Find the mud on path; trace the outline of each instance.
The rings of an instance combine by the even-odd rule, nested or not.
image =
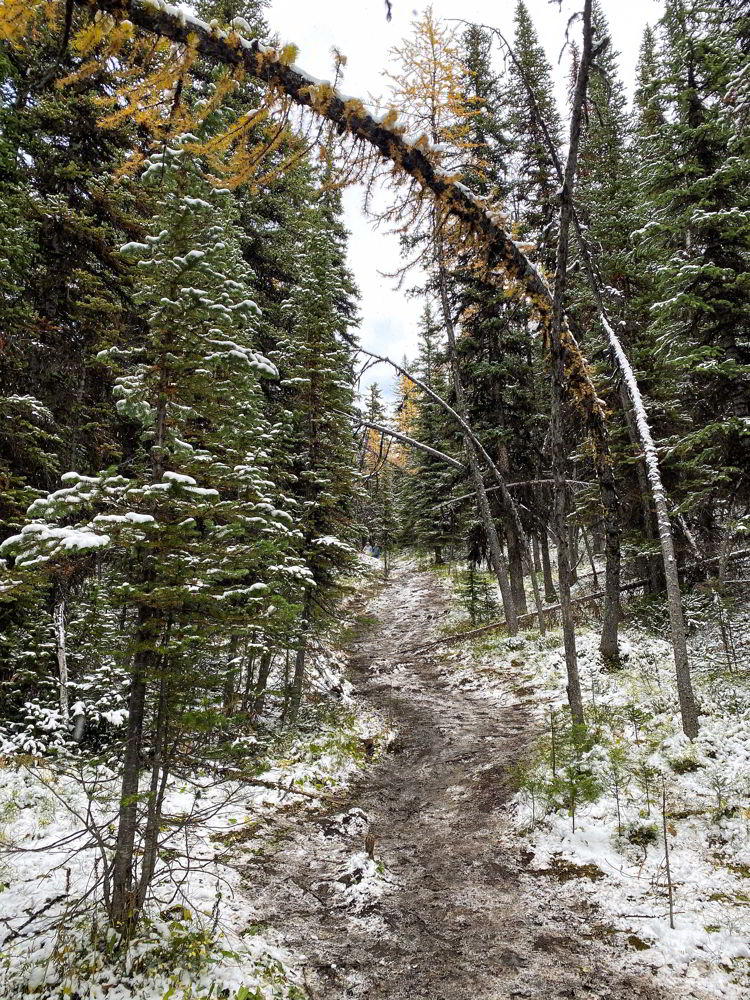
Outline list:
[[[313,1000],[364,998],[371,1000],[509,1000],[513,998],[619,998],[631,1000],[666,998],[648,973],[636,976],[623,969],[622,945],[606,944],[612,934],[585,898],[585,881],[560,882],[549,874],[533,874],[533,856],[510,828],[503,806],[511,793],[510,771],[526,752],[529,726],[522,705],[494,703],[486,694],[463,692],[448,684],[450,666],[438,653],[409,653],[437,636],[446,601],[432,575],[397,565],[389,583],[367,607],[378,619],[352,646],[353,679],[359,695],[390,717],[398,734],[390,749],[349,793],[338,813],[353,810],[343,822],[330,814],[289,822],[275,855],[248,869],[247,877],[265,926],[302,962],[306,994]],[[365,825],[356,809],[364,810],[376,836],[375,858],[384,866],[379,891],[358,901],[346,887],[366,864],[363,854]]]

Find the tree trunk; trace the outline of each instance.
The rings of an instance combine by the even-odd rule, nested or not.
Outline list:
[[[599,459],[599,480],[600,494],[604,505],[605,549],[605,595],[600,646],[600,652],[604,662],[613,668],[619,664],[618,630],[621,617],[620,603],[621,555],[619,527],[617,517],[618,502],[612,470],[608,457]]]
[[[582,534],[594,582],[594,586],[598,589],[599,585],[599,578],[591,545],[586,530],[582,528]]]
[[[570,580],[571,586],[577,582],[578,576],[577,572],[578,562],[578,526],[574,523],[568,522],[568,547],[570,563]],[[570,501],[568,498],[567,506],[570,510]]]
[[[535,573],[540,574],[542,573],[542,567],[540,557],[539,541],[536,533],[532,533],[531,539],[533,554],[533,564]]]
[[[549,542],[547,530],[545,526],[540,535],[540,543],[542,559],[543,575],[545,594],[545,598],[548,603],[556,603],[558,598],[554,583],[549,552]]]
[[[295,658],[295,667],[290,690],[288,716],[290,724],[295,726],[301,704],[305,674],[306,656],[307,646],[311,622],[312,602],[312,594],[308,591],[306,592],[302,616],[302,632]]]
[[[236,682],[238,671],[238,662],[241,663],[238,653],[238,639],[236,635],[232,635],[230,639],[229,652],[229,661],[225,672],[222,695],[222,699],[223,703],[222,707],[223,713],[227,717],[232,715],[234,711]]]
[[[638,456],[635,467],[645,534],[649,541],[654,542],[658,539],[658,533],[655,527],[651,503],[651,496],[646,465],[642,455],[642,450],[632,404],[629,398],[625,383],[621,381],[619,392],[631,444]],[[647,556],[644,560],[646,570],[638,575],[649,578],[651,592],[656,593],[662,589],[663,581],[663,575],[659,568],[659,561],[657,556]]]
[[[566,479],[566,450],[563,423],[563,408],[565,400],[566,370],[563,347],[564,307],[569,255],[569,234],[572,215],[572,202],[584,105],[592,56],[592,0],[585,0],[583,15],[583,42],[572,105],[568,154],[560,198],[560,218],[550,331],[550,347],[553,367],[552,384],[551,440],[555,491],[555,515],[558,550],[558,576],[568,685],[567,690],[573,723],[579,727],[585,723],[580,685],[570,591],[571,568],[569,551],[568,514],[568,493]]]
[[[148,679],[153,660],[154,631],[157,618],[153,610],[143,605],[139,608],[128,707],[128,721],[124,754],[117,836],[112,868],[112,895],[110,915],[111,924],[127,938],[132,931],[137,914],[135,894],[133,890],[134,850],[138,819],[138,799],[145,703]]]
[[[267,651],[262,654],[259,666],[258,676],[256,682],[252,710],[253,717],[258,718],[263,712],[268,681],[273,660],[273,652]]]
[[[164,642],[165,651],[161,657],[161,676],[159,684],[159,699],[156,720],[152,742],[154,752],[152,761],[146,825],[144,835],[140,878],[136,894],[135,909],[135,918],[139,916],[143,908],[156,865],[163,799],[169,774],[169,755],[167,750],[170,688],[169,667],[166,649],[169,639],[169,624]]]
[[[699,728],[697,710],[692,685],[681,596],[671,523],[669,517],[666,495],[661,477],[656,447],[653,440],[647,416],[636,380],[619,340],[607,320],[602,315],[601,319],[608,336],[611,350],[623,375],[633,407],[633,413],[643,451],[659,534],[663,560],[678,692],[683,730],[690,739],[698,735]]]
[[[69,723],[69,701],[65,614],[65,601],[64,592],[61,585],[57,585],[57,597],[54,608],[54,620],[59,678],[59,704],[63,724],[67,727]]]
[[[515,610],[518,615],[524,615],[528,612],[524,582],[523,546],[513,525],[509,524],[506,528],[506,539],[507,543],[511,588]]]

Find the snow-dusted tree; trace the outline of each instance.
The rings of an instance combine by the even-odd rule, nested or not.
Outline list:
[[[131,666],[119,820],[107,902],[112,922],[124,932],[131,931],[143,907],[157,861],[161,802],[176,747],[209,722],[224,680],[227,662],[216,662],[215,636],[246,634],[269,626],[307,572],[291,551],[297,536],[267,474],[268,428],[263,416],[259,377],[277,377],[276,368],[253,347],[253,327],[258,313],[251,292],[252,276],[243,261],[228,193],[214,190],[201,176],[199,164],[178,144],[152,156],[142,182],[157,189],[156,210],[145,242],[129,243],[121,249],[136,259],[145,327],[141,344],[105,350],[100,360],[114,369],[117,411],[138,443],[125,467],[94,476],[66,473],[63,488],[31,505],[29,523],[3,547],[14,558],[16,571],[44,572],[84,550],[102,550],[111,573],[110,600],[122,606],[132,622],[120,653]],[[145,797],[140,794],[145,740],[151,748],[150,776]]]
[[[649,297],[649,343],[661,368],[657,390],[664,412],[656,429],[671,440],[665,473],[697,540],[713,555],[719,545],[722,504],[716,502],[721,495],[747,493],[748,438],[746,417],[750,411],[750,348],[747,335],[748,318],[747,273],[750,256],[750,159],[746,127],[732,106],[741,95],[741,71],[746,65],[748,45],[742,43],[743,19],[734,7],[712,0],[668,2],[659,27],[660,50],[650,44],[642,57],[637,140],[642,221],[633,251],[645,256],[653,283]]]
[[[295,257],[296,283],[283,307],[283,338],[274,357],[281,371],[282,404],[288,412],[289,432],[286,454],[293,480],[289,488],[296,504],[296,520],[301,536],[298,552],[307,572],[303,609],[298,635],[295,668],[289,699],[289,719],[294,722],[300,707],[306,668],[306,652],[310,634],[330,610],[329,601],[337,588],[340,572],[352,563],[356,550],[355,504],[357,477],[351,419],[354,398],[351,329],[357,322],[355,302],[357,292],[345,261],[345,232],[340,222],[338,196],[330,192],[322,194],[317,204],[307,204],[298,221],[299,247]]]

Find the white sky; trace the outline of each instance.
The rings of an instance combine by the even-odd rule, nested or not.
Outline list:
[[[362,0],[352,3],[345,0],[272,0],[266,15],[271,29],[301,49],[296,63],[315,76],[328,80],[333,76],[331,50],[334,45],[349,59],[341,88],[347,94],[364,98],[385,95],[388,90],[382,72],[388,61],[388,50],[411,32],[411,21],[420,16],[427,4],[413,0],[393,0],[393,20],[386,22],[384,0]],[[415,354],[417,321],[422,308],[422,300],[410,300],[393,288],[394,282],[379,275],[377,270],[394,272],[400,263],[397,237],[373,229],[361,210],[361,192],[354,187],[344,193],[346,223],[352,234],[349,249],[350,264],[362,294],[360,339],[363,346],[397,359]],[[644,25],[656,23],[663,10],[663,0],[601,0],[610,28],[615,50],[620,53],[620,76],[630,92]],[[563,0],[562,9],[547,0],[527,0],[527,5],[556,76],[559,101],[564,101],[564,79],[568,69],[567,54],[557,64],[569,17],[580,5],[580,0]],[[515,0],[433,0],[433,9],[439,18],[462,18],[496,26],[511,39]],[[392,382],[390,372],[381,365],[366,376],[363,385],[376,379],[387,393]]]

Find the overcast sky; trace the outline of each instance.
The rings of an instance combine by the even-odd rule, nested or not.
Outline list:
[[[349,59],[341,89],[347,94],[364,98],[388,95],[382,72],[387,63],[390,48],[411,33],[411,22],[420,16],[428,4],[405,0],[393,0],[393,20],[386,22],[384,0],[272,0],[267,15],[271,30],[299,46],[298,64],[313,75],[327,80],[332,77],[331,47],[336,46]],[[350,264],[362,293],[360,339],[364,346],[398,359],[415,354],[417,320],[422,307],[421,302],[408,300],[393,288],[393,281],[379,276],[378,271],[393,271],[399,266],[398,238],[373,229],[361,212],[361,192],[354,187],[344,193],[346,223],[351,233]],[[661,0],[601,0],[610,25],[614,47],[620,54],[620,74],[630,92],[644,25],[656,23],[664,7]],[[563,0],[562,9],[547,0],[527,0],[527,4],[556,76],[559,99],[563,99],[568,60],[566,55],[557,63],[569,17],[580,5],[580,0]],[[462,18],[496,26],[511,37],[515,0],[433,0],[433,9],[439,18]],[[376,379],[387,393],[393,378],[381,365],[366,380]]]

